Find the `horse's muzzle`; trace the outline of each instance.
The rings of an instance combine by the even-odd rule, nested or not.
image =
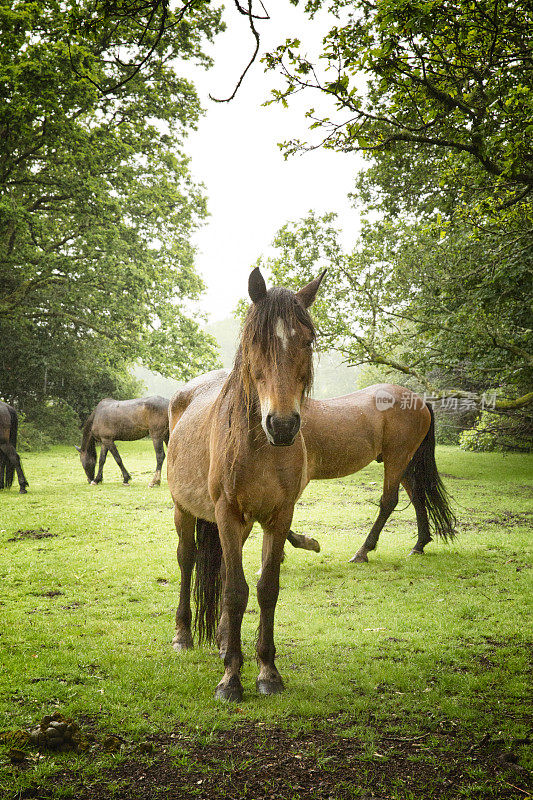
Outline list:
[[[265,422],[267,437],[270,443],[275,446],[288,446],[293,443],[300,429],[301,421],[300,413],[295,412],[288,415],[267,414]]]

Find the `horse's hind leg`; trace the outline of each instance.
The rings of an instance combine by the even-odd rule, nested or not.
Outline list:
[[[287,540],[294,548],[298,548],[316,552],[320,552],[320,543],[315,539],[302,534],[294,533],[291,529],[287,536]]]
[[[126,486],[131,479],[131,475],[128,472],[123,463],[117,448],[113,440],[108,446],[109,451],[111,452],[114,458],[122,473],[123,478],[123,482]]]
[[[161,475],[162,467],[165,457],[165,453],[163,443],[163,439],[157,438],[152,438],[153,443],[156,456],[156,470],[151,480],[148,485],[150,489],[161,484]]]
[[[407,464],[402,464],[400,469],[394,464],[392,465],[385,462],[384,483],[383,492],[380,501],[380,508],[378,516],[369,534],[364,543],[350,560],[355,563],[368,562],[368,553],[376,548],[380,533],[391,514],[397,506],[400,479]]]
[[[412,478],[403,475],[401,482],[409,496],[415,509],[417,522],[418,536],[417,541],[409,555],[423,554],[425,545],[432,541],[430,531],[428,515],[424,502],[418,496],[413,487]]]
[[[179,651],[192,648],[193,642],[191,631],[191,578],[196,558],[195,529],[195,517],[175,506],[174,518],[179,540],[177,551],[177,558],[181,574],[179,605],[176,614],[176,631],[172,644],[175,650]]]
[[[256,683],[257,688],[260,693],[269,695],[282,692],[284,688],[283,681],[274,663],[275,655],[274,634],[274,615],[279,592],[279,582],[280,564],[282,560],[285,536],[264,529],[262,571],[257,586],[257,594],[260,611],[259,633],[256,650],[260,670]]]
[[[7,468],[7,463],[10,463],[12,467],[16,472],[19,484],[19,492],[23,494],[27,493],[25,488],[29,485],[22,469],[20,458],[13,445],[9,443],[0,445],[0,449],[5,460],[5,467],[2,471],[3,475]]]

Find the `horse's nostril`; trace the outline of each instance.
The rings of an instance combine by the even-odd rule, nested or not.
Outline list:
[[[288,415],[268,414],[265,419],[265,425],[267,433],[271,436],[275,444],[291,444],[300,429],[301,419],[299,413],[295,412]]]

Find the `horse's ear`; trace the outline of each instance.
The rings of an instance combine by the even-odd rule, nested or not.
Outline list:
[[[75,449],[79,452],[81,453],[81,448],[79,446],[75,445],[74,444]]]
[[[248,284],[248,290],[251,300],[256,303],[263,299],[267,293],[266,285],[264,280],[258,267],[256,267],[250,274]]]
[[[320,285],[328,269],[324,269],[324,271],[316,278],[297,292],[296,295],[307,309],[313,304]]]

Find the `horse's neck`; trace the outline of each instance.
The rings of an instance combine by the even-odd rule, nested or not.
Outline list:
[[[92,431],[93,422],[94,420],[95,412],[93,411],[87,420],[84,426],[82,436],[82,442],[81,447],[82,451],[86,451],[94,438]]]

